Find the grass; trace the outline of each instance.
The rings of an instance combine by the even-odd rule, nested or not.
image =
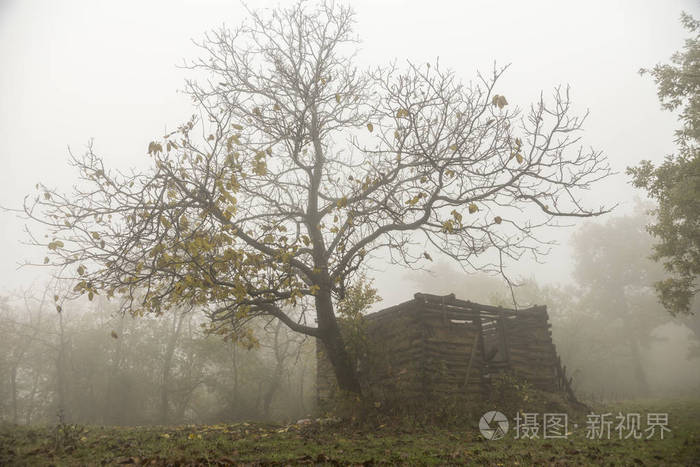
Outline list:
[[[640,413],[645,424],[647,412],[669,413],[668,432],[662,441],[657,434],[653,439],[618,439],[616,431],[609,439],[586,439],[586,416],[569,420],[571,434],[565,439],[514,439],[511,416],[511,430],[502,440],[490,441],[483,438],[476,427],[477,419],[470,427],[459,430],[432,427],[406,428],[399,425],[381,425],[377,427],[360,427],[345,423],[296,425],[285,426],[255,423],[174,426],[127,427],[68,426],[58,427],[3,427],[0,431],[0,465],[120,465],[139,464],[162,465],[287,465],[291,464],[354,465],[400,464],[421,465],[700,465],[700,401],[669,401],[649,400],[593,408],[594,413]]]

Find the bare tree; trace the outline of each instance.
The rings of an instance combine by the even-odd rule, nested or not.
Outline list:
[[[2,324],[0,324],[0,333],[6,336],[4,340],[9,342],[9,351],[5,351],[6,364],[9,368],[10,391],[12,407],[12,423],[17,424],[20,419],[20,385],[19,376],[23,368],[29,366],[29,360],[35,356],[31,355],[32,347],[42,338],[42,323],[45,319],[45,306],[48,302],[49,287],[46,286],[39,300],[34,300],[29,291],[24,289],[21,293],[22,311],[16,316],[11,310],[5,297],[0,297],[0,313],[8,316],[2,316]],[[34,383],[27,392],[32,396],[34,395],[36,386]],[[33,397],[31,397],[27,405],[31,405]]]
[[[200,45],[205,56],[189,66],[208,75],[206,82],[189,82],[187,88],[202,114],[148,146],[154,169],[146,173],[121,173],[108,170],[91,146],[83,156],[70,156],[82,179],[71,195],[64,195],[40,185],[37,197],[24,203],[26,213],[50,229],[50,241],[32,240],[50,250],[46,263],[60,266],[62,275],[77,278],[76,294],[123,296],[132,313],[158,312],[187,303],[208,308],[212,330],[241,339],[253,339],[245,325],[257,316],[275,317],[295,331],[316,337],[323,343],[342,389],[359,393],[360,387],[337,324],[335,307],[366,264],[369,255],[387,254],[391,261],[415,268],[430,257],[424,243],[469,267],[503,271],[503,261],[547,252],[539,228],[555,224],[558,217],[600,215],[607,209],[588,209],[580,203],[581,191],[610,173],[602,153],[577,148],[583,119],[570,116],[569,90],[557,89],[550,104],[542,98],[523,114],[495,90],[503,68],[466,85],[437,63],[359,70],[354,59],[353,13],[349,7],[326,2],[316,6],[301,1],[293,7],[264,13],[250,11],[250,19],[235,30],[222,29],[207,35]],[[307,303],[315,313],[316,326],[302,313],[288,311]],[[496,252],[496,262],[477,263],[475,258],[490,250]]]

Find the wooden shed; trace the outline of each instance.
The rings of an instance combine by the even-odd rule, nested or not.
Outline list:
[[[367,349],[358,357],[357,366],[364,392],[379,401],[400,400],[404,402],[419,402],[457,394],[476,400],[487,396],[493,376],[508,369],[515,377],[527,380],[534,388],[553,393],[559,393],[567,399],[576,400],[552,341],[546,306],[536,306],[518,310],[480,304],[458,299],[453,294],[442,296],[416,293],[413,300],[364,316],[364,331],[367,338]],[[337,387],[331,366],[320,344],[317,348],[317,388],[320,407],[334,399]]]

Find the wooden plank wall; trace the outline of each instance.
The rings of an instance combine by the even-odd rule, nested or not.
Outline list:
[[[446,396],[463,395],[469,400],[482,398],[489,389],[490,376],[508,368],[517,376],[527,379],[535,388],[552,392],[564,392],[573,397],[568,380],[558,358],[552,340],[546,307],[534,307],[518,311],[458,300],[452,295],[442,297],[417,293],[414,300],[365,316],[365,324],[369,344],[367,355],[358,363],[364,393],[378,401],[402,400],[407,402],[436,400]],[[320,405],[333,399],[336,390],[335,379],[330,364],[323,354],[322,345],[317,345],[317,388]],[[501,363],[484,362],[485,350],[481,336],[482,323],[488,322],[498,326],[501,349],[505,348],[505,356],[500,354]]]
[[[526,313],[519,313],[514,316],[503,320],[509,355],[509,367],[517,376],[525,379],[538,389],[553,392],[558,392],[557,371],[559,364],[555,348],[551,338],[546,307],[536,310],[532,310]]]

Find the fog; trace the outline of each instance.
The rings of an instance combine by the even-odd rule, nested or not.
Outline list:
[[[0,7],[0,56],[4,67],[0,77],[0,102],[4,103],[0,123],[2,172],[0,182],[0,206],[19,207],[38,181],[53,187],[69,188],[76,175],[67,164],[67,146],[80,154],[92,138],[97,149],[115,168],[146,167],[145,147],[155,137],[187,120],[193,111],[189,98],[179,93],[190,74],[176,66],[199,55],[191,41],[223,23],[234,27],[245,15],[238,2],[84,2],[3,1]],[[638,76],[638,69],[667,60],[681,46],[685,34],[678,21],[681,10],[697,11],[696,2],[602,2],[562,6],[561,2],[537,2],[537,7],[519,2],[447,2],[435,9],[419,2],[352,2],[357,12],[357,35],[362,39],[359,64],[382,64],[394,59],[424,61],[437,57],[465,81],[474,79],[477,71],[489,72],[494,62],[512,64],[501,85],[512,103],[525,107],[558,84],[570,84],[577,113],[590,109],[585,128],[584,143],[604,151],[617,174],[586,195],[592,206],[621,203],[617,212],[627,212],[642,193],[631,188],[623,169],[643,159],[659,162],[673,151],[674,114],[660,110],[653,81]],[[8,213],[2,213],[0,276],[10,289],[41,279],[44,271],[16,267],[26,260],[36,259],[36,252],[21,247],[23,222]],[[526,276],[533,273],[544,282],[567,281],[571,273],[567,242],[571,228],[549,233],[560,244],[542,266],[526,259],[512,269]],[[401,287],[400,271],[382,275],[377,285],[388,304],[407,298]],[[255,2],[262,7],[274,2]]]
[[[203,56],[193,42],[223,24],[233,27],[249,14],[240,3],[228,1],[0,1],[0,207],[0,355],[0,420],[23,424],[51,423],[59,408],[73,422],[115,425],[202,423],[249,420],[292,421],[316,416],[316,345],[313,338],[296,333],[274,320],[259,317],[248,323],[258,342],[239,336],[238,344],[206,333],[210,321],[198,307],[167,310],[161,317],[121,315],[117,304],[102,297],[65,302],[57,314],[53,296],[73,289],[75,283],[51,279],[55,269],[21,265],[42,262],[45,251],[32,245],[25,228],[38,228],[17,211],[38,182],[57,192],[68,192],[78,181],[78,172],[68,164],[69,150],[81,155],[90,144],[112,169],[144,171],[154,163],[146,154],[150,142],[187,121],[197,111],[184,91],[186,78],[203,79],[201,73],[179,66]],[[624,169],[646,159],[658,164],[675,151],[674,132],[678,127],[677,115],[661,109],[653,81],[637,71],[666,61],[682,47],[686,33],[678,22],[682,10],[700,17],[697,1],[495,2],[351,1],[356,16],[355,34],[361,39],[356,63],[360,68],[436,60],[464,82],[476,80],[477,72],[490,73],[495,63],[510,66],[497,87],[511,105],[525,110],[543,94],[548,99],[556,85],[570,85],[574,114],[589,112],[581,142],[606,154],[613,174],[583,193],[584,204],[592,208],[617,206],[609,214],[587,219],[569,219],[540,231],[544,241],[553,241],[548,256],[506,262],[508,276],[521,285],[512,291],[498,275],[482,275],[431,249],[432,260],[414,271],[391,264],[385,252],[372,257],[368,276],[382,300],[362,311],[376,311],[413,298],[413,293],[454,294],[461,299],[503,306],[547,305],[555,345],[580,400],[597,402],[635,398],[690,397],[700,390],[699,315],[673,318],[658,302],[652,284],[665,276],[662,267],[648,258],[654,241],[644,229],[652,204],[632,186]],[[274,7],[278,2],[250,1],[250,8]]]

